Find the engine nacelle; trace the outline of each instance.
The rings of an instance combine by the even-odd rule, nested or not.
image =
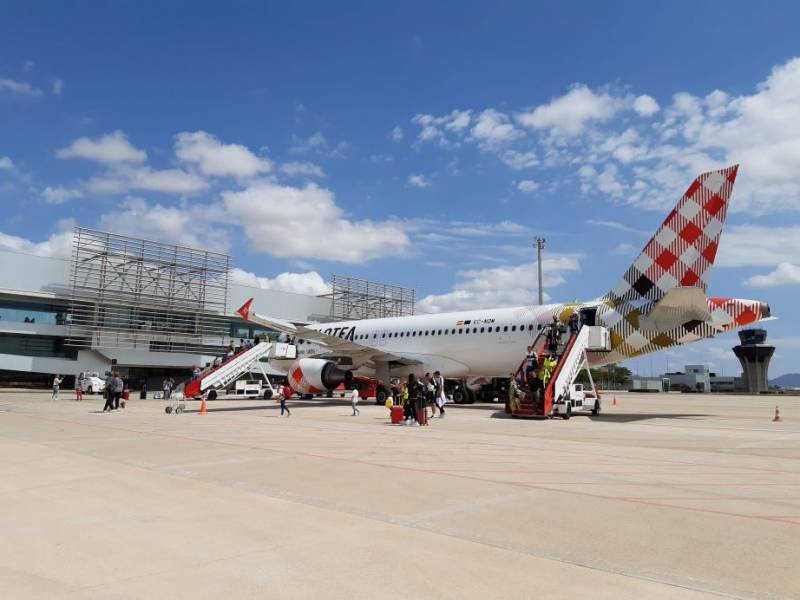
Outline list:
[[[303,358],[294,361],[288,371],[288,381],[293,390],[301,394],[315,394],[334,389],[343,383],[352,383],[353,376],[351,371],[341,369],[334,362],[322,359],[308,358]]]

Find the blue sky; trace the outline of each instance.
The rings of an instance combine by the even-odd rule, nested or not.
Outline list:
[[[0,18],[0,246],[44,254],[64,254],[73,223],[231,252],[242,280],[269,287],[319,291],[334,272],[417,286],[422,308],[430,311],[523,304],[535,299],[532,239],[547,236],[546,288],[553,301],[595,297],[613,286],[697,172],[735,162],[742,165],[709,295],[766,299],[781,318],[768,327],[779,348],[772,374],[799,370],[800,319],[792,314],[800,283],[800,56],[796,32],[800,6],[786,1],[753,15],[753,4],[729,2],[427,3],[232,3],[232,7],[197,3],[117,2],[104,3],[3,3]],[[729,349],[737,338],[728,336],[631,363],[641,373],[703,361],[731,375],[738,369]]]

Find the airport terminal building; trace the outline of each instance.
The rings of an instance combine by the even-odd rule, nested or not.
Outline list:
[[[72,259],[46,257],[4,250],[0,253],[0,383],[28,383],[48,380],[52,374],[74,375],[85,370],[104,373],[113,367],[131,381],[158,380],[167,374],[182,378],[188,375],[192,367],[206,364],[241,338],[267,337],[275,334],[237,318],[233,311],[252,296],[259,311],[288,321],[330,320],[333,298],[251,287],[230,281],[230,258],[226,255],[90,230],[75,228]]]

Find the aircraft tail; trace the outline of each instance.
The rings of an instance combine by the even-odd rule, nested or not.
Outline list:
[[[731,193],[738,169],[738,164],[727,168],[702,174],[696,178],[641,253],[626,272],[621,281],[604,298],[613,301],[658,301],[671,290],[678,287],[698,287],[705,293],[711,268],[715,259]]]

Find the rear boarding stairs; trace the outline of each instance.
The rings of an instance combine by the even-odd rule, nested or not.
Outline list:
[[[271,398],[275,393],[262,362],[263,358],[271,359],[278,358],[293,359],[296,355],[296,346],[285,343],[264,341],[236,354],[215,367],[208,368],[200,374],[199,378],[188,381],[184,387],[184,397],[189,398],[200,398],[206,395],[209,401],[216,399],[219,391],[225,389],[243,375],[251,372],[255,365],[259,368],[267,384],[267,388],[264,393],[265,400]]]
[[[598,326],[582,325],[577,333],[572,333],[566,343],[560,343],[556,352],[556,365],[551,376],[546,385],[543,394],[533,392],[524,380],[522,385],[525,395],[520,399],[518,407],[511,411],[512,416],[519,418],[548,418],[560,416],[564,419],[569,419],[574,411],[599,413],[601,408],[599,391],[596,387],[589,368],[588,352],[610,350],[610,337],[608,328]],[[540,370],[544,359],[548,352],[548,328],[544,328],[535,340],[533,350],[536,355]],[[590,388],[584,389],[583,385],[574,383],[582,369],[587,371]],[[517,378],[524,371],[527,357],[516,373]]]

